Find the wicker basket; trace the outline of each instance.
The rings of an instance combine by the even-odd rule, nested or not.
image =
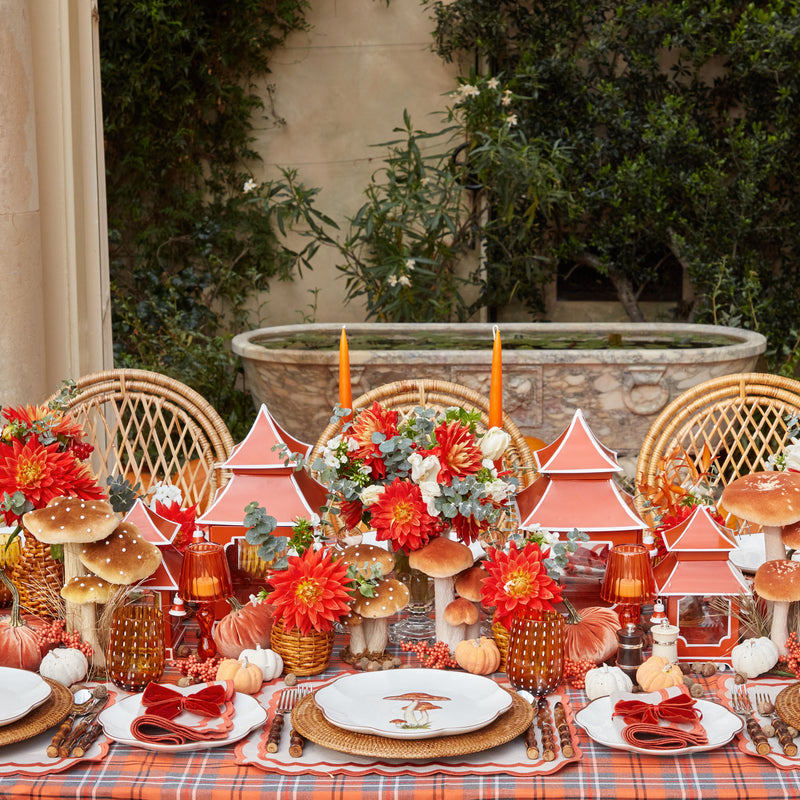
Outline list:
[[[38,541],[31,535],[27,535],[25,544],[22,549],[18,560],[11,571],[11,579],[20,592],[20,604],[24,612],[48,619],[61,617],[60,591],[63,585],[63,565],[51,557],[49,545]]]
[[[334,635],[332,631],[326,632],[313,631],[307,635],[302,635],[296,627],[287,632],[284,628],[282,619],[276,619],[272,627],[271,640],[271,648],[283,658],[286,673],[291,672],[298,676],[305,676],[317,674],[325,670],[329,663],[333,648]]]
[[[500,664],[497,671],[504,672],[506,667],[507,653],[509,638],[509,630],[498,621],[493,621],[492,630],[501,658]]]

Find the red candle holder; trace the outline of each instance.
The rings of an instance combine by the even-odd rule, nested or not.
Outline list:
[[[212,637],[212,630],[215,619],[214,605],[217,601],[226,599],[233,595],[232,579],[223,546],[216,543],[202,542],[189,545],[185,552],[180,579],[180,595],[183,600],[199,604],[196,615],[200,629],[200,639],[198,647],[198,656],[203,660],[214,657],[218,651]]]
[[[601,600],[618,605],[617,611],[623,630],[628,623],[638,625],[640,619],[641,605],[653,601],[656,596],[656,590],[650,555],[646,547],[639,544],[619,544],[610,549],[605,575],[600,592]]]

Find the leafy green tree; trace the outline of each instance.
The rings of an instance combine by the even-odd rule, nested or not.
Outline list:
[[[687,273],[695,295],[691,304],[675,306],[675,318],[740,325],[757,329],[769,337],[771,365],[791,371],[798,338],[797,310],[800,299],[800,194],[797,190],[800,146],[800,14],[796,3],[783,0],[743,2],[736,0],[526,0],[425,0],[435,19],[437,49],[446,60],[473,51],[513,94],[517,124],[530,141],[561,145],[569,163],[560,169],[569,203],[556,204],[535,238],[519,239],[516,218],[489,248],[488,258],[500,286],[520,285],[532,310],[542,307],[537,287],[554,277],[559,265],[583,265],[610,279],[631,320],[643,319],[639,301],[647,287],[663,277],[669,264]],[[519,273],[519,263],[503,254],[502,243],[509,254],[529,248],[543,255],[537,263],[538,283]]]

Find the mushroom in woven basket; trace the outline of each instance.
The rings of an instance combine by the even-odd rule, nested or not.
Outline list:
[[[766,562],[760,566],[755,574],[753,588],[760,597],[772,603],[772,620],[770,632],[770,638],[782,655],[787,652],[786,644],[788,637],[788,612],[790,603],[800,599],[800,562],[783,558]]]
[[[434,599],[436,623],[436,639],[446,643],[451,651],[465,638],[464,626],[453,626],[448,623],[445,616],[445,609],[455,599],[454,586],[454,576],[473,565],[473,556],[469,547],[456,541],[441,536],[432,540],[425,546],[409,554],[409,565],[434,579]]]
[[[80,551],[86,544],[105,539],[117,526],[119,521],[111,505],[103,500],[85,500],[67,497],[57,497],[50,501],[46,507],[28,512],[23,517],[24,526],[37,539],[45,544],[62,545],[64,557],[64,586],[69,585],[73,578],[85,575],[86,571],[80,560]],[[90,613],[95,608],[87,609],[65,597],[65,617],[67,630],[80,632],[81,638],[94,649],[93,665],[104,666],[104,656],[97,637],[96,620]]]

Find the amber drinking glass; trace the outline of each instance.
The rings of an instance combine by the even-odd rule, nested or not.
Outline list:
[[[525,690],[539,697],[549,694],[561,683],[562,678],[564,654],[564,618],[554,610],[515,615],[511,624],[507,651],[506,672],[512,687],[518,691]]]
[[[116,685],[130,692],[140,692],[152,681],[158,681],[163,674],[165,663],[164,620],[158,595],[150,591],[141,591],[131,595],[124,603],[115,609],[112,615],[106,652],[106,667],[108,678]]]

